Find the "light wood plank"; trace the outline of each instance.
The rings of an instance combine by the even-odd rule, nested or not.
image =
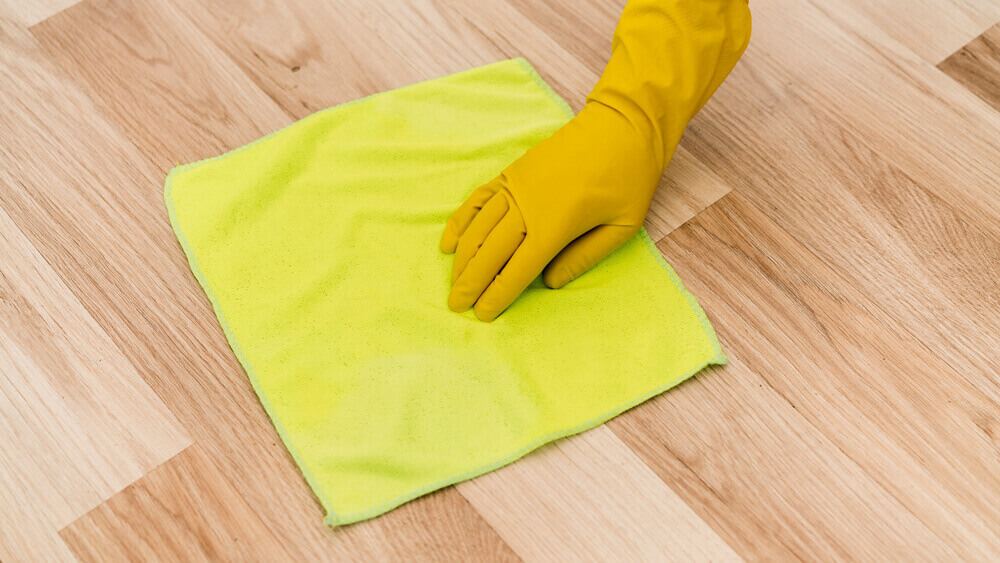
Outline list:
[[[472,505],[452,488],[446,488],[412,501],[376,519],[352,525],[335,531],[349,548],[344,552],[352,559],[366,561],[472,561],[476,560],[505,562],[522,561],[518,555],[485,521]]]
[[[386,517],[336,533],[322,525],[322,512],[260,407],[168,225],[162,201],[162,172],[174,159],[206,156],[256,138],[272,120],[292,121],[265,94],[254,87],[180,12],[152,0],[128,2],[83,2],[32,29],[58,61],[132,137],[138,149],[101,146],[87,147],[89,167],[70,176],[72,189],[31,189],[32,175],[15,194],[24,220],[42,254],[62,260],[61,270],[91,312],[164,399],[200,445],[296,559],[343,557],[402,558],[415,553],[429,558],[455,559],[472,550],[511,555],[502,541],[454,489],[414,504],[410,511],[395,511]],[[76,132],[89,129],[71,114],[77,93],[39,97],[64,104],[44,111],[47,126],[58,130],[68,121]],[[60,152],[59,142],[80,142],[78,135],[44,136],[51,145],[37,148],[42,155]],[[224,117],[202,119],[201,106],[207,103],[225,107]],[[65,263],[66,259],[96,262],[88,271]],[[126,279],[131,283],[110,290],[106,279]],[[45,161],[52,169],[40,178],[57,176],[65,171]],[[150,116],[162,117],[169,127],[160,126]],[[66,237],[66,230],[82,232],[82,236]],[[143,123],[128,124],[141,114]],[[40,207],[42,199],[56,202]],[[41,113],[32,106],[28,114]]]
[[[936,374],[951,369],[894,326],[880,326],[880,316],[836,274],[734,192],[662,241],[659,245],[714,319],[725,349],[735,361],[717,378],[698,378],[712,391],[697,390],[697,404],[680,392],[618,418],[609,425],[664,475],[674,476],[677,489],[710,523],[715,512],[736,509],[752,495],[766,496],[748,505],[742,518],[721,517],[729,526],[748,519],[763,519],[762,528],[779,531],[784,544],[804,559],[855,558],[865,559],[936,558],[923,549],[954,550],[965,558],[982,559],[997,549],[990,507],[979,500],[992,496],[995,485],[983,456],[990,444],[968,415],[991,405],[984,400],[968,411],[948,406],[946,415],[924,415],[936,403],[936,391],[898,376],[927,367]],[[795,432],[821,436],[841,461],[814,466],[816,452],[788,451],[787,439],[761,436],[760,424],[773,433],[777,425],[786,425]],[[866,503],[882,497],[886,504],[873,509],[841,505],[853,494],[846,491],[862,485],[878,490],[856,497]],[[751,422],[720,397],[729,397],[755,411]],[[821,472],[826,484],[800,483],[800,471]],[[977,483],[967,486],[968,494],[953,492],[956,480],[976,475]],[[822,513],[808,516],[797,513],[800,502]],[[847,525],[875,526],[872,530],[846,533]],[[782,498],[785,485],[795,486],[795,499]],[[912,529],[892,529],[890,522],[908,522]],[[747,490],[756,480],[781,480],[759,485],[759,490]],[[809,525],[785,520],[785,516],[808,519]],[[757,458],[762,455],[782,455],[787,461]],[[731,535],[746,538],[748,532],[736,527]],[[731,466],[744,467],[738,475],[726,471]],[[861,524],[868,514],[875,514],[877,521]],[[898,348],[914,357],[895,357]],[[764,508],[779,506],[775,514]]]
[[[995,109],[1000,111],[1000,65],[1000,24],[992,27],[981,35],[938,64],[938,68],[963,85]]]
[[[723,181],[712,171],[683,147],[678,148],[656,192],[645,221],[645,227],[653,240],[659,240],[714,203],[731,191],[731,186]]]
[[[394,41],[408,37],[407,43],[423,45],[416,63],[424,64],[428,60],[433,59],[442,48],[459,49],[475,57],[469,63],[478,64],[508,57],[523,56],[536,67],[539,73],[574,110],[580,110],[586,95],[596,81],[598,73],[584,65],[567,46],[561,45],[542,29],[527,19],[504,0],[490,0],[474,4],[457,0],[412,0],[403,6],[391,0],[380,0],[371,4],[372,17],[384,19]],[[435,36],[446,39],[426,39]]]
[[[393,19],[383,17],[374,6],[359,2],[316,3],[309,0],[263,0],[248,10],[234,10],[226,3],[195,0],[181,0],[176,3],[200,29],[288,114],[299,119],[326,108],[382,91],[471,68],[470,53],[479,52],[478,44],[459,50],[447,38],[427,32],[420,36],[400,35],[392,26]],[[442,41],[447,42],[434,58],[428,53],[429,46]],[[409,4],[399,3],[398,10],[409,10]],[[497,54],[489,62],[503,58]]]
[[[952,559],[957,556],[910,513],[796,411],[796,407],[767,384],[760,373],[733,354],[724,369],[712,368],[663,397],[657,398],[609,422],[608,426],[632,449],[739,554],[748,560],[869,560]]]
[[[4,264],[0,277],[0,417],[0,494],[10,501],[0,513],[0,559],[57,558],[68,553],[55,534],[57,529],[96,505],[190,443],[182,427],[43,256],[37,250],[9,214],[20,210],[14,192],[22,188],[20,171],[39,164],[39,156],[23,157],[17,153],[41,148],[32,141],[40,134],[25,107],[68,85],[37,62],[41,51],[25,31],[0,17],[0,100],[4,139],[20,139],[0,150],[0,239]],[[54,153],[49,157],[69,163],[74,158]],[[94,111],[85,103],[74,110],[81,114]],[[98,129],[91,132],[99,138],[104,131]]]
[[[895,40],[931,64],[937,64],[981,33],[1000,19],[1000,3],[990,0],[909,0],[904,3],[886,1],[848,0],[851,6],[863,14]]]
[[[942,483],[937,488],[905,490],[899,497],[934,526],[944,523],[957,529],[937,529],[952,546],[982,558],[996,551],[995,537],[982,529],[997,529],[996,512],[978,500],[997,496],[995,464],[996,360],[988,351],[996,347],[998,283],[984,266],[1000,258],[1000,237],[994,226],[970,216],[955,198],[946,200],[914,184],[912,179],[866,148],[856,135],[821,110],[783,90],[764,88],[750,75],[741,87],[768,93],[763,106],[723,93],[726,112],[696,125],[689,136],[694,152],[706,161],[717,162],[722,177],[742,190],[783,227],[806,243],[854,287],[880,305],[890,327],[874,333],[891,335],[892,340],[874,339],[871,345],[885,349],[873,358],[890,357],[897,370],[895,374],[882,373],[881,381],[902,385],[885,396],[910,403],[923,417],[898,416],[879,423],[892,432],[917,430],[920,436],[895,436],[902,449],[923,452],[908,468],[894,457],[883,460],[848,447],[859,462],[896,488],[910,487],[921,479],[914,465],[926,465],[927,476]],[[870,338],[864,320],[853,314],[838,331],[824,326],[835,342],[849,342],[858,331]],[[869,375],[871,359],[855,371]],[[810,269],[783,264],[783,271]],[[941,489],[950,489],[950,499],[941,500]],[[920,339],[898,338],[909,331]],[[945,508],[957,501],[967,507]],[[905,469],[906,477],[891,477]]]
[[[751,366],[821,432],[964,558],[983,559],[1000,550],[1000,539],[995,532],[1000,514],[989,500],[1000,492],[1000,480],[996,477],[1000,460],[989,434],[980,426],[980,413],[998,410],[996,403],[963,380],[962,376],[869,302],[846,281],[734,192],[686,227],[670,235],[660,244],[690,285],[705,287],[703,301],[725,327],[725,344]]]
[[[458,486],[462,493],[521,556],[530,561],[581,560],[603,561],[632,560],[736,561],[741,559],[674,492],[603,424],[579,436],[557,442],[527,456],[518,462]]]
[[[79,0],[0,0],[0,15],[5,16],[22,27],[29,27],[43,20],[76,3]]]
[[[180,425],[5,213],[0,208],[0,252],[6,259],[0,275],[0,491],[5,509],[0,512],[0,560],[65,559],[68,554],[55,535],[62,526],[98,504],[186,446],[190,442]],[[0,187],[9,180],[0,179]]]
[[[234,11],[222,4],[205,0],[178,0],[184,11],[264,89],[290,114],[299,119],[321,109],[370,94],[516,56],[525,56],[572,107],[581,108],[584,96],[596,80],[598,74],[582,65],[575,57],[503,1],[493,0],[475,5],[451,0],[428,0],[365,2],[359,0],[317,4],[311,0],[265,0],[252,12]]]
[[[528,20],[546,32],[559,45],[573,54],[575,58],[597,75],[602,72],[611,54],[611,40],[618,20],[626,4],[626,0],[605,0],[568,3],[561,0],[506,0],[510,4]]]
[[[257,139],[289,124],[291,120],[189,22],[167,2],[83,2],[32,29],[33,33],[70,75],[161,171],[165,172],[174,166],[214,156]]]
[[[755,5],[768,16],[754,19],[754,39],[728,89],[719,91],[708,110],[714,109],[736,117],[735,107],[752,103],[756,113],[771,111],[780,113],[782,105],[800,99],[821,114],[823,122],[848,129],[864,145],[875,151],[926,189],[961,206],[965,211],[983,222],[1000,220],[1000,197],[995,188],[1000,172],[1000,114],[954,81],[942,80],[938,69],[901,46],[845,0],[812,3],[793,0],[759,0]],[[739,77],[755,79],[757,96],[740,101]],[[753,129],[742,134],[752,136]],[[707,111],[705,117],[717,114]]]
[[[721,91],[687,132],[687,144],[702,161],[710,162],[722,179],[744,193],[780,225],[850,279],[874,301],[885,304],[885,310],[995,401],[1000,398],[991,380],[1000,365],[991,350],[1000,345],[997,335],[1000,322],[995,305],[1000,295],[983,265],[996,261],[996,221],[982,216],[982,207],[966,205],[969,182],[922,181],[888,159],[901,153],[877,144],[875,153],[848,118],[835,117],[803,89],[777,86],[759,61],[765,56],[754,51],[741,64],[747,71],[734,73],[730,82],[735,87]],[[957,135],[934,140],[954,150],[967,146],[976,151],[977,138]],[[929,116],[940,100],[927,89],[914,104]],[[737,92],[759,92],[753,99]]]

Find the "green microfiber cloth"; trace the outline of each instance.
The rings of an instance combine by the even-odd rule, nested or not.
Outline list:
[[[643,231],[592,270],[559,290],[550,290],[537,281],[492,324],[447,309],[452,257],[439,252],[438,241],[447,217],[471,191],[567,121],[573,113],[523,59],[512,59],[380,94],[318,112],[282,130],[221,156],[176,168],[167,176],[165,197],[175,232],[262,404],[327,513],[327,524],[339,525],[374,517],[418,496],[505,465],[549,441],[586,430],[675,385],[707,366],[726,362],[709,320]]]

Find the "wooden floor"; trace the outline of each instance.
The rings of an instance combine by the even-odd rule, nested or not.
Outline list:
[[[731,361],[581,436],[550,445],[506,468],[420,499],[375,520],[335,530],[323,527],[321,510],[273,431],[176,243],[161,199],[164,174],[172,166],[233,149],[324,107],[513,56],[525,56],[576,110],[604,65],[621,0],[0,0],[0,561],[83,559],[405,559],[646,560],[818,559],[987,560],[1000,558],[1000,197],[1000,7],[996,0],[751,0],[755,35],[740,65],[690,127],[662,185],[647,225],[658,246],[711,317]]]

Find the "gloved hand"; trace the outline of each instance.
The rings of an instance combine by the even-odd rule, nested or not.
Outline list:
[[[700,110],[738,61],[750,38],[750,14],[746,0],[629,0],[613,36],[611,59],[578,115],[513,163],[494,179],[476,190],[448,221],[441,240],[441,251],[455,254],[448,306],[459,313],[474,305],[476,316],[485,322],[495,319],[541,273],[547,286],[558,289],[597,263],[639,231],[659,180],[689,120]]]

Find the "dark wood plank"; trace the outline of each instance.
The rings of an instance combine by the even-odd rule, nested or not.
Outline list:
[[[196,561],[265,561],[288,560],[291,556],[227,478],[220,471],[201,447],[194,444],[62,530],[59,534],[81,561]]]
[[[1000,24],[994,26],[938,64],[938,68],[974,93],[995,109],[1000,111]]]

